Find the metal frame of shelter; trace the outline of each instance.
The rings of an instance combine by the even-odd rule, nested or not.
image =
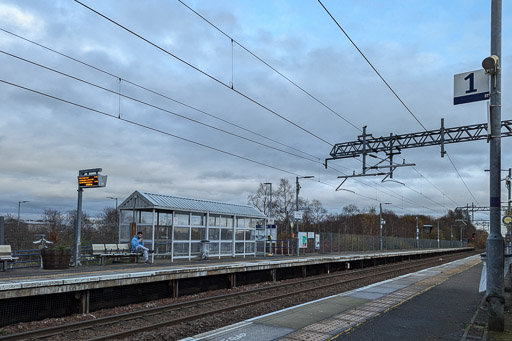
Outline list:
[[[208,242],[209,246],[208,254],[209,258],[216,257],[256,256],[256,226],[264,225],[267,217],[256,208],[248,205],[240,205],[206,200],[186,198],[145,192],[135,191],[119,205],[120,220],[119,243],[129,243],[137,231],[143,232],[147,247],[155,250],[153,256],[168,257],[173,261],[177,259],[191,259],[201,255],[202,243]]]

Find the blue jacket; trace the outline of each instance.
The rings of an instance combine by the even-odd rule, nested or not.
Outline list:
[[[136,234],[132,239],[131,242],[131,251],[135,251],[135,249],[136,249],[138,245],[140,245],[144,246],[144,242],[139,242],[139,240]]]

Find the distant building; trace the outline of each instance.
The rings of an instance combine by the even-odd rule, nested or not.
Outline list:
[[[145,246],[155,250],[155,255],[161,255],[169,256],[171,260],[196,257],[200,255],[202,241],[209,241],[209,257],[238,256],[255,255],[256,249],[255,244],[256,226],[264,225],[266,216],[253,206],[232,204],[207,200],[195,199],[135,191],[119,205],[120,219],[119,243],[128,243],[136,232],[142,231],[144,235]]]

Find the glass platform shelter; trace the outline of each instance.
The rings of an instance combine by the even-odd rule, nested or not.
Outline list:
[[[120,216],[119,237],[119,243],[129,243],[137,231],[143,232],[145,246],[155,250],[155,256],[168,257],[172,260],[177,259],[191,259],[201,256],[201,245],[207,242],[209,251],[209,258],[231,257],[252,255],[256,255],[255,239],[257,226],[265,225],[266,216],[254,207],[246,205],[240,205],[207,200],[194,199],[136,191],[119,205]]]

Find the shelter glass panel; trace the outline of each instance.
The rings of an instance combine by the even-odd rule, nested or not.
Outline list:
[[[256,239],[254,237],[254,230],[245,230],[245,240],[252,240]]]
[[[193,242],[191,244],[191,253],[194,254],[199,254],[200,252],[201,243]]]
[[[193,214],[191,216],[191,225],[196,226],[204,226],[203,219],[203,215]]]
[[[187,243],[174,243],[174,247],[173,252],[174,250],[174,256],[188,256],[189,246],[189,244]]]
[[[220,232],[221,231],[217,228],[210,228],[209,227],[208,232],[209,235],[207,239],[211,241],[218,240],[219,240]]]
[[[166,213],[160,212],[158,215],[158,225],[162,225],[171,226],[172,224],[172,214],[170,213]]]
[[[219,243],[210,243],[209,246],[209,251],[210,255],[215,254],[219,254]]]
[[[131,210],[120,210],[120,224],[130,224],[133,220],[133,211]]]
[[[245,227],[245,219],[243,218],[237,218],[237,225],[235,225],[239,228],[241,228]]]
[[[229,227],[233,227],[233,219],[234,221],[233,217],[227,217],[226,220],[226,226]]]
[[[237,230],[235,234],[235,240],[242,240],[243,242],[244,238],[244,231],[242,230]]]
[[[236,243],[235,244],[235,253],[238,254],[244,253],[244,243],[242,242],[238,242]]]
[[[152,224],[153,220],[153,212],[140,211],[139,222],[139,223],[146,224]]]
[[[233,237],[232,230],[230,229],[221,229],[221,240],[225,241],[230,240],[232,240],[232,235]]]
[[[220,226],[223,227],[227,227],[227,218],[222,216],[220,218]]]
[[[256,225],[263,224],[265,223],[260,219],[257,219],[254,218],[250,219],[246,219],[250,221],[249,222],[248,226],[245,227],[256,228]]]
[[[176,216],[177,220],[177,224],[180,225],[189,225],[189,221],[190,215],[187,213],[177,213]]]
[[[211,215],[209,217],[208,225],[211,226],[219,226],[220,222],[220,218],[219,216]]]
[[[132,238],[133,236],[130,235],[131,230],[130,225],[121,225],[120,228],[120,240],[128,240]]]
[[[221,254],[231,254],[232,248],[232,243],[221,243]]]
[[[187,227],[175,227],[174,230],[174,240],[189,240],[189,228]]]
[[[253,242],[246,242],[245,245],[245,252],[248,253],[254,253],[255,243]]]
[[[191,228],[191,240],[205,240],[206,230],[205,228],[201,228],[195,227],[193,228]]]

